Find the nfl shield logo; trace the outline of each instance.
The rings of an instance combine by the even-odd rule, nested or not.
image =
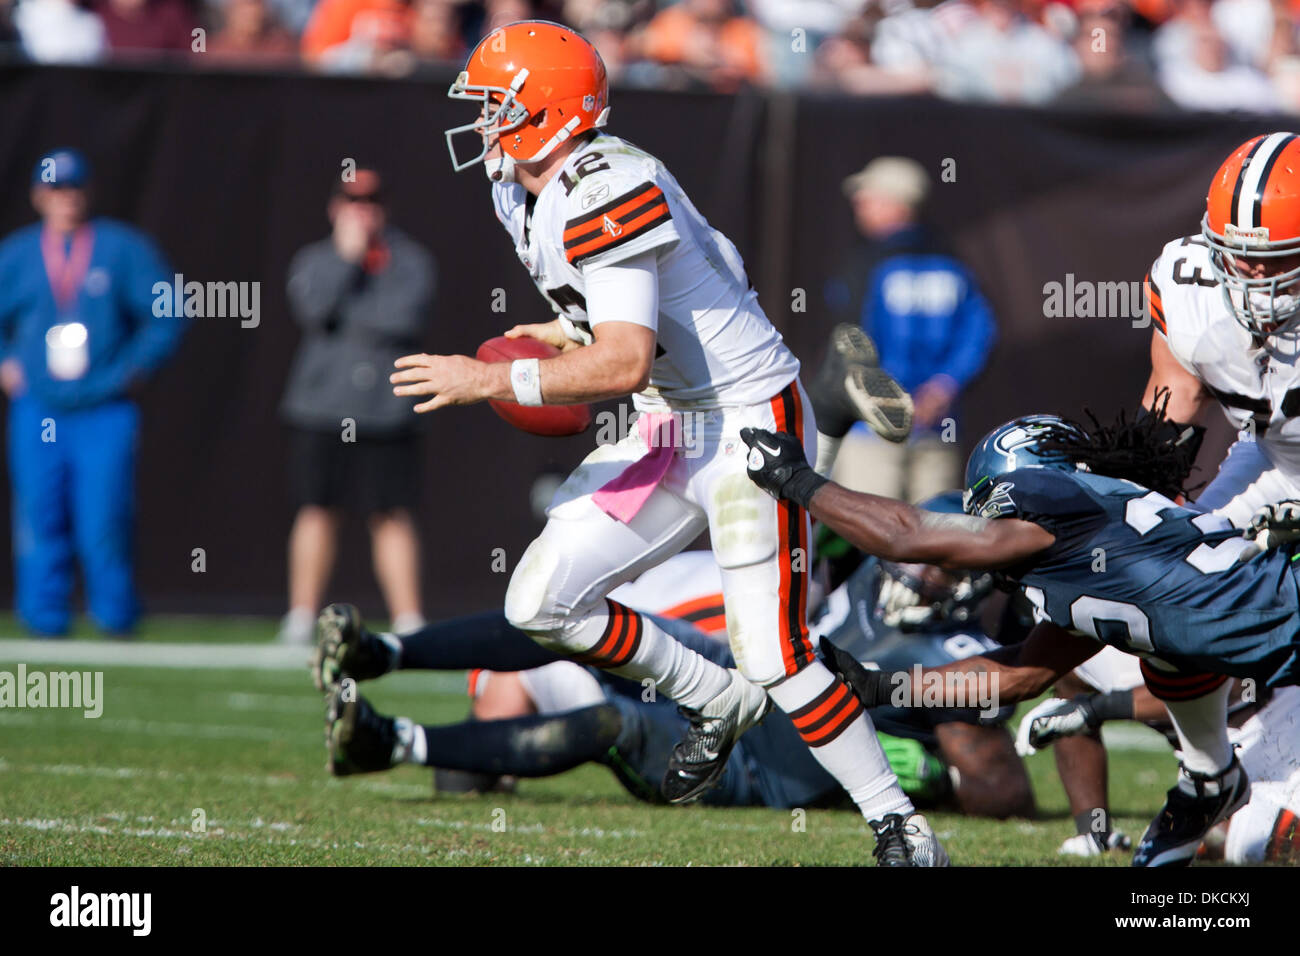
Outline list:
[[[593,95],[588,94],[584,96],[582,103],[582,109],[587,112],[591,112],[594,108],[595,100]]]

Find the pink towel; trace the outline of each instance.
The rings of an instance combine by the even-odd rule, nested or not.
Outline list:
[[[597,490],[593,496],[594,503],[616,520],[627,523],[639,512],[672,463],[676,445],[676,420],[671,412],[640,414],[637,421],[639,435],[649,448],[646,454],[630,464],[616,477]]]

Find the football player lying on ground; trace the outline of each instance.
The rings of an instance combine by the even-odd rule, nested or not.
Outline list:
[[[913,703],[937,687],[939,702],[948,703],[966,690],[968,678],[997,679],[1002,702],[1029,700],[1108,644],[1143,657],[1144,679],[1161,687],[1183,752],[1194,746],[1189,737],[1224,734],[1223,721],[1207,723],[1204,708],[1184,713],[1171,688],[1202,698],[1211,687],[1183,685],[1184,675],[1209,675],[1212,683],[1237,675],[1271,687],[1300,681],[1300,596],[1292,564],[1294,542],[1271,547],[1296,533],[1294,515],[1270,507],[1247,537],[1221,517],[1181,508],[1151,484],[1177,495],[1167,476],[1182,473],[1183,450],[1161,436],[1163,415],[1156,412],[1092,432],[1054,416],[1032,416],[998,427],[979,444],[967,462],[967,516],[933,515],[891,499],[849,492],[814,473],[791,435],[746,428],[750,478],[776,497],[796,501],[861,549],[889,560],[933,563],[947,568],[996,568],[1022,589],[1042,619],[1024,642],[921,674],[922,686],[911,687],[908,676],[868,671],[824,641],[824,649],[867,707],[897,699]],[[1189,863],[1207,831],[1247,802],[1250,782],[1234,755],[1221,772],[1209,774],[1180,765],[1179,779],[1134,854],[1134,866]]]
[[[406,761],[475,775],[474,789],[489,789],[500,775],[550,776],[591,760],[607,765],[634,797],[665,803],[659,783],[686,720],[666,698],[648,698],[643,685],[546,653],[495,613],[440,623],[400,637],[367,632],[350,605],[333,605],[322,613],[314,675],[318,685],[331,691],[326,727],[331,769],[337,775],[382,770]],[[810,630],[817,636],[823,627],[873,664],[941,663],[996,646],[969,622],[986,592],[964,576],[948,575],[924,594],[912,589],[926,568],[892,569],[869,558],[833,593]],[[918,803],[953,805],[972,815],[1032,815],[1034,807],[1029,781],[1004,725],[1011,709],[984,716],[974,709],[915,711],[880,708],[881,741],[906,792]],[[774,713],[740,740],[716,788],[706,791],[702,802],[714,805],[760,805],[781,808],[844,804],[848,797],[802,746],[787,717]],[[458,669],[485,667],[474,679],[473,721],[450,726],[421,727],[408,719],[379,716],[360,695],[342,693],[341,678],[368,679],[395,669]],[[709,552],[684,552],[614,593],[643,613],[676,608],[693,617],[706,608],[720,609],[720,594],[683,603],[646,585],[646,578],[672,579],[675,564],[694,575],[693,587],[719,586],[718,571]],[[732,666],[728,647],[689,622],[658,614],[654,619],[681,641],[722,666]],[[907,619],[906,632],[884,621]],[[871,635],[863,633],[857,621],[870,620]]]
[[[1017,737],[1017,751],[1026,756],[1051,745],[1081,834],[1066,842],[1061,851],[1090,856],[1109,848],[1101,830],[1108,822],[1106,798],[1107,756],[1099,731],[1103,723],[1134,719],[1164,733],[1177,746],[1164,705],[1145,688],[1137,659],[1109,646],[1056,684],[1053,692],[1070,698],[1050,697],[1023,717]],[[1207,835],[1197,858],[1223,859],[1230,863],[1300,862],[1300,687],[1260,688],[1230,681],[1229,738],[1251,783],[1250,801]]]

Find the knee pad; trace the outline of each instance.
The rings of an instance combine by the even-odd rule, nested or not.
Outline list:
[[[504,614],[510,624],[540,640],[548,637],[562,626],[563,618],[552,596],[551,583],[559,562],[559,556],[543,538],[538,538],[528,547],[512,575],[505,597]]]
[[[580,640],[592,609],[588,607],[577,608],[562,602],[557,596],[556,577],[561,568],[561,555],[542,536],[535,540],[525,552],[512,577],[506,593],[504,613],[508,622],[547,648],[563,654],[581,653],[590,649],[591,641]]]
[[[776,553],[779,542],[777,523],[779,518],[774,501],[748,478],[748,474],[742,471],[719,479],[711,492],[710,533],[715,559],[721,569],[735,569],[764,562]]]

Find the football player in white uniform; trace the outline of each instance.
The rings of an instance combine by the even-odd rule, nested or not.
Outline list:
[[[1147,303],[1154,330],[1151,348],[1152,372],[1144,394],[1143,406],[1151,410],[1162,392],[1168,391],[1167,417],[1175,422],[1193,423],[1215,400],[1240,434],[1214,479],[1196,499],[1195,507],[1219,513],[1244,529],[1263,508],[1271,521],[1273,504],[1300,497],[1300,136],[1279,131],[1247,140],[1226,159],[1211,181],[1200,233],[1167,243],[1145,280]],[[1178,734],[1184,767],[1212,790],[1234,786],[1235,772],[1226,723],[1230,682],[1221,677],[1164,673],[1144,663],[1148,688],[1167,705]],[[1199,427],[1179,424],[1170,429],[1169,441],[1190,444],[1189,466],[1199,439]],[[1180,775],[1180,788],[1199,802],[1203,787]],[[1148,831],[1144,845],[1158,835]]]
[[[516,326],[507,335],[534,337],[563,349],[559,356],[490,365],[462,356],[410,356],[397,361],[396,394],[423,397],[417,412],[499,398],[527,405],[581,403],[634,394],[637,425],[622,441],[595,449],[555,494],[545,528],[520,559],[507,591],[504,613],[513,625],[567,656],[655,686],[687,709],[691,730],[674,751],[662,792],[675,802],[696,798],[716,780],[737,737],[764,716],[770,700],[787,713],[812,751],[872,823],[881,863],[930,866],[947,860],[928,825],[900,789],[861,704],[815,655],[806,624],[809,520],[795,504],[774,502],[748,480],[741,428],[753,426],[796,433],[815,456],[815,429],[796,361],[762,311],[734,246],[705,221],[664,166],[650,155],[602,131],[609,111],[605,66],[585,38],[557,24],[526,20],[495,30],[476,47],[448,95],[479,105],[479,118],[446,134],[456,169],[485,162],[496,212],[522,261],[558,316],[548,324]],[[728,671],[685,647],[644,616],[607,597],[612,589],[682,549],[707,528],[721,572],[730,640],[738,670]],[[459,136],[472,137],[475,155],[461,159]]]

